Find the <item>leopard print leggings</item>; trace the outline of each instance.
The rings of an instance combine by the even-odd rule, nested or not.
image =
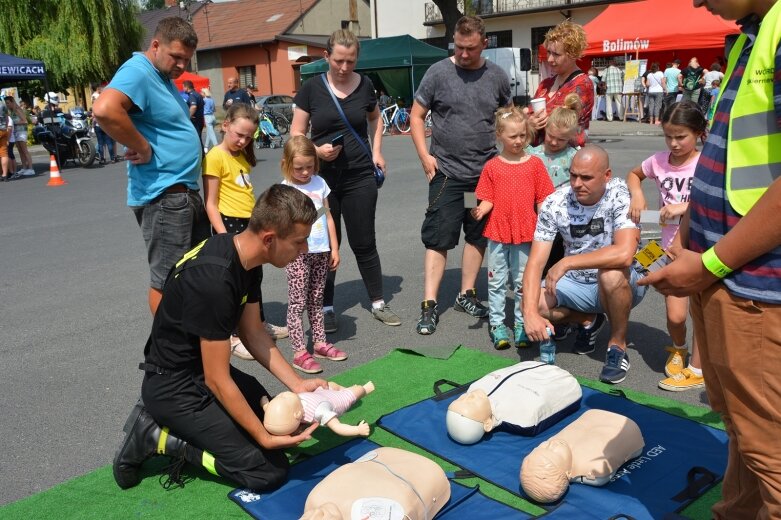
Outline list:
[[[312,332],[313,343],[326,342],[322,309],[325,284],[329,266],[330,252],[301,254],[285,268],[288,279],[288,299],[287,322],[291,346],[296,353],[305,352],[306,344],[303,326],[303,313],[306,308]]]

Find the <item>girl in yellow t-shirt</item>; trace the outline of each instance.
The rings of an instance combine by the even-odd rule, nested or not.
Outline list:
[[[234,103],[228,110],[222,126],[225,136],[220,144],[212,148],[206,156],[203,167],[203,177],[206,211],[214,233],[239,233],[247,227],[256,200],[249,175],[252,167],[257,164],[253,148],[253,137],[259,120],[257,111],[248,105],[241,103]],[[243,345],[237,335],[231,337],[232,354],[242,359],[253,360],[252,356]],[[261,300],[261,318],[268,333],[275,339],[287,337],[288,333],[287,328],[265,323]]]
[[[253,136],[258,124],[258,112],[247,104],[234,104],[228,110],[222,126],[225,136],[222,142],[211,149],[205,158],[203,169],[203,180],[205,195],[206,211],[214,233],[241,232],[247,227],[255,201],[254,191],[249,176],[251,169],[256,163],[253,147]]]

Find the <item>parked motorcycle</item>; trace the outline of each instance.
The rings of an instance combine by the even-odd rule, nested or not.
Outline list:
[[[69,110],[70,118],[69,120],[75,129],[80,130],[89,130],[88,114],[83,107],[79,106],[75,106]]]
[[[39,124],[34,128],[33,133],[37,142],[41,143],[49,153],[59,157],[60,165],[64,166],[69,160],[80,166],[87,167],[92,165],[96,156],[96,149],[89,134],[89,127],[86,123],[86,114],[84,114],[84,128],[77,128],[76,123],[81,127],[80,119],[74,124],[73,120],[65,116],[62,112],[50,113],[43,112],[39,120]]]

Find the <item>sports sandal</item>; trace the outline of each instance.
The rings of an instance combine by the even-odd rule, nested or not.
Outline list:
[[[347,353],[340,350],[330,343],[316,343],[314,349],[314,356],[318,358],[322,358],[334,361],[339,361],[346,360],[348,356]]]
[[[322,366],[307,352],[294,357],[293,364],[294,368],[298,369],[298,370],[308,374],[315,374],[323,371]]]
[[[238,336],[232,335],[230,340],[231,344],[231,354],[236,357],[243,360],[255,360],[251,353],[247,350]]]

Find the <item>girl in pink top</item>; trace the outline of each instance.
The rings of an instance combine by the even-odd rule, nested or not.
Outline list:
[[[515,297],[515,312],[514,337],[516,347],[528,346],[528,339],[525,333],[521,308],[521,291],[523,275],[537,221],[537,209],[546,197],[555,190],[543,162],[537,157],[526,153],[525,148],[534,137],[534,129],[527,115],[518,108],[501,108],[496,114],[496,139],[502,146],[502,153],[485,163],[475,194],[481,203],[471,211],[476,220],[488,218],[483,234],[488,240],[486,251],[488,271],[490,337],[496,350],[510,347],[509,332],[504,323],[505,315],[505,292],[508,277],[512,277]]]
[[[631,171],[627,177],[627,184],[631,194],[630,216],[635,223],[639,223],[641,211],[647,207],[641,186],[642,180],[649,178],[655,181],[659,191],[660,223],[662,227],[662,248],[667,249],[677,234],[681,216],[687,211],[692,180],[700,153],[695,145],[705,134],[707,122],[699,106],[688,100],[670,106],[664,112],[661,119],[668,151],[656,153]],[[692,354],[688,367],[683,364],[688,351],[686,344],[686,319],[688,311],[688,297],[666,296],[666,303],[668,331],[674,344],[666,349],[670,352],[665,368],[666,379],[659,382],[659,387],[666,390],[677,391],[703,387],[704,383],[696,342],[692,340]],[[688,237],[680,237],[685,241]]]

